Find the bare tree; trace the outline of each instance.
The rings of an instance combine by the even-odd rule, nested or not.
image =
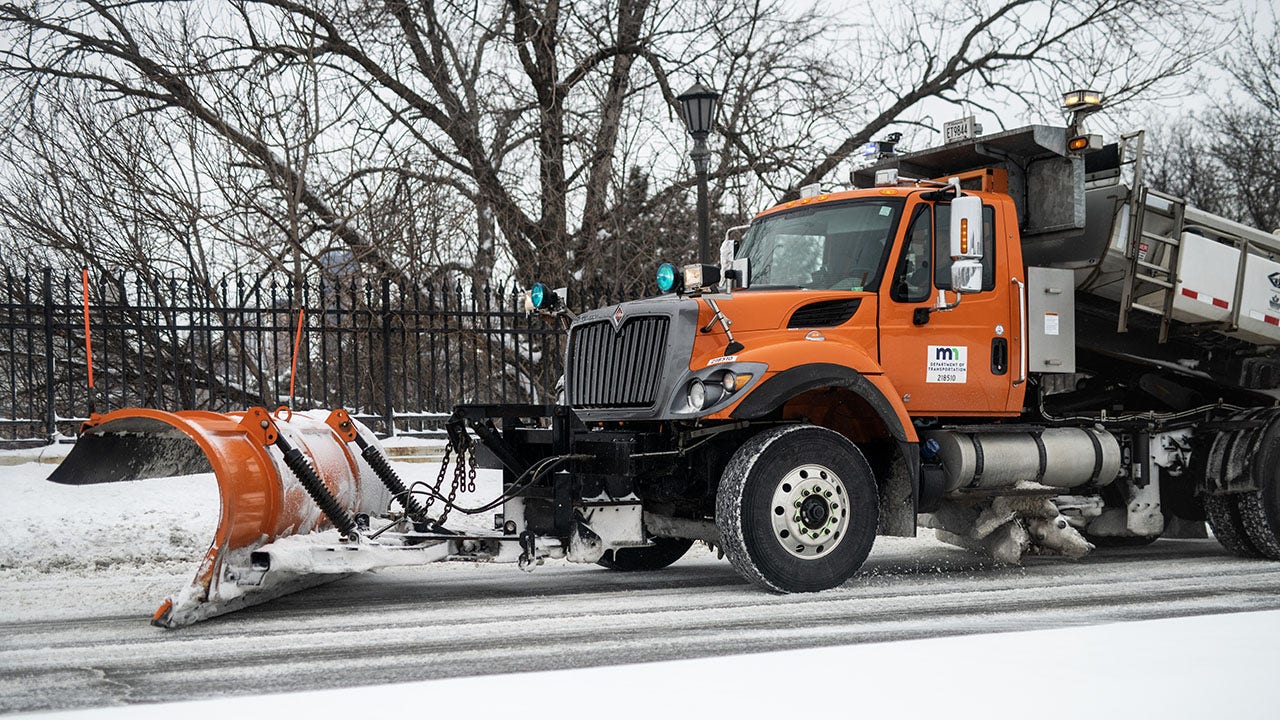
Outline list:
[[[1060,93],[1080,85],[1105,89],[1111,108],[1140,98],[1168,78],[1182,75],[1214,51],[1222,33],[1214,30],[1213,4],[1194,0],[1158,0],[1144,4],[1120,0],[1091,0],[1076,3],[1030,0],[1007,0],[993,4],[972,0],[897,14],[873,30],[889,41],[878,47],[865,41],[858,44],[861,65],[870,68],[881,88],[870,98],[853,129],[792,187],[820,181],[867,142],[925,100],[933,98],[987,110],[999,118],[1010,114],[999,105],[1020,102],[1037,115],[1057,105]]]
[[[1275,18],[1239,18],[1240,34],[1216,64],[1232,82],[1203,83],[1213,94],[1213,108],[1195,115],[1189,115],[1169,125],[1157,124],[1148,140],[1149,181],[1155,186],[1182,197],[1195,206],[1264,230],[1280,229],[1280,84],[1280,29],[1275,24]]]
[[[1082,5],[1050,0],[945,3],[884,16],[878,25],[843,27],[813,12],[795,13],[769,0],[715,0],[699,3],[652,0],[493,0],[477,3],[320,0],[236,0],[212,6],[159,0],[106,4],[92,0],[60,0],[39,4],[0,3],[0,26],[11,41],[0,56],[0,73],[28,87],[51,78],[83,84],[111,102],[128,102],[159,118],[183,117],[234,156],[216,185],[229,211],[255,238],[281,250],[272,261],[299,273],[307,255],[342,246],[363,266],[409,287],[422,273],[447,268],[481,285],[500,266],[526,284],[535,279],[607,280],[653,250],[652,244],[628,242],[632,223],[677,216],[693,181],[682,160],[687,140],[672,112],[679,89],[700,70],[723,94],[722,137],[711,175],[722,227],[794,187],[829,176],[856,148],[929,98],[994,104],[1014,90],[1030,104],[1075,82],[1103,81],[1113,102],[1134,98],[1196,61],[1213,41],[1204,0],[1093,0]],[[692,232],[667,225],[666,249],[676,258],[687,252]],[[453,234],[444,240],[422,238],[424,226]],[[644,177],[643,201],[628,182]]]
[[[1191,205],[1207,212],[1235,217],[1239,215],[1234,192],[1228,178],[1229,173],[1211,147],[1213,141],[1202,120],[1192,114],[1169,124],[1156,124],[1146,128],[1147,136],[1144,141],[1144,164],[1145,182],[1153,187],[1183,198]]]
[[[1222,65],[1237,84],[1235,91],[1204,120],[1215,136],[1211,149],[1226,170],[1228,185],[1236,191],[1240,220],[1263,230],[1280,230],[1280,28],[1274,8],[1271,12],[1269,31],[1264,30],[1258,17],[1243,18],[1242,40],[1222,59]],[[1243,96],[1243,101],[1237,101],[1237,94]]]

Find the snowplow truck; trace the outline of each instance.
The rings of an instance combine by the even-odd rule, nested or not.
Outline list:
[[[361,442],[311,495],[334,527],[312,516],[215,543],[202,579],[158,616],[160,624],[182,624],[331,576],[377,567],[463,558],[513,562],[531,570],[549,556],[625,571],[661,570],[702,540],[722,551],[744,579],[773,592],[807,592],[835,587],[855,576],[878,535],[912,536],[922,527],[1011,564],[1034,552],[1080,558],[1098,546],[1143,545],[1167,534],[1206,537],[1205,525],[1232,554],[1280,560],[1280,357],[1280,237],[1205,213],[1144,184],[1141,132],[1086,154],[1072,150],[1066,127],[1032,126],[890,157],[855,172],[853,190],[806,189],[802,196],[764,211],[720,246],[720,264],[658,268],[659,295],[573,315],[560,295],[538,284],[529,294],[530,307],[568,322],[564,382],[555,405],[459,405],[449,423],[450,453],[434,487],[404,489],[378,451],[375,439],[339,411],[327,420],[331,443]],[[268,434],[292,435],[262,412],[236,420],[285,496],[305,500]],[[502,494],[479,508],[461,508],[453,499],[481,466],[502,471]],[[493,520],[490,532],[449,526],[448,512]],[[111,444],[109,423],[98,423],[80,441]],[[251,493],[224,500],[224,514],[245,514]]]

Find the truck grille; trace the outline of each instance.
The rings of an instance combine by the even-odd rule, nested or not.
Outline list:
[[[606,408],[649,407],[654,403],[663,364],[669,321],[667,316],[638,316],[627,319],[617,332],[608,320],[583,324],[572,330],[569,343],[566,391],[569,404],[576,408]]]

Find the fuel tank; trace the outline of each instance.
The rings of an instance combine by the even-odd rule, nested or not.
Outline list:
[[[928,447],[936,443],[935,457],[943,466],[947,492],[963,489],[988,489],[1010,487],[1022,480],[1054,487],[1074,488],[1086,485],[1105,486],[1116,478],[1121,468],[1121,448],[1115,436],[1104,430],[1080,428],[1031,428],[1018,431],[987,431],[946,430],[921,433],[922,440]]]

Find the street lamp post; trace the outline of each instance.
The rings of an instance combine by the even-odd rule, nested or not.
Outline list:
[[[694,141],[691,156],[694,162],[698,184],[697,207],[699,230],[699,263],[708,264],[710,256],[708,190],[708,165],[710,154],[706,142],[712,128],[714,117],[720,96],[717,92],[706,87],[699,80],[676,99],[680,102],[682,116],[688,130]]]

